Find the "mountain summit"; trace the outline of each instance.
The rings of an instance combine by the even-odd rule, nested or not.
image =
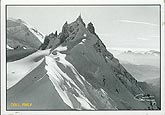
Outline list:
[[[43,41],[44,40],[44,36],[38,31],[34,28],[26,23],[20,19],[16,19],[10,18],[7,21],[7,47],[8,49],[25,48],[35,48],[35,49],[39,47]]]
[[[62,30],[58,35],[57,31],[46,36],[44,42],[40,46],[38,51],[22,59],[8,64],[9,69],[7,74],[8,76],[8,93],[7,91],[8,99],[8,108],[12,110],[16,108],[9,106],[10,102],[20,102],[23,100],[27,100],[33,103],[32,109],[42,110],[43,108],[47,110],[54,110],[58,109],[62,110],[66,109],[87,110],[112,110],[145,109],[157,109],[155,105],[150,105],[150,102],[144,101],[138,101],[141,99],[137,99],[138,95],[142,95],[146,94],[139,85],[137,81],[119,62],[106,48],[106,47],[99,37],[95,32],[94,26],[91,22],[86,26],[80,15],[75,21],[69,24],[67,22],[63,25]],[[23,69],[22,70],[20,75],[19,69]],[[18,108],[21,109],[26,109],[24,108]]]

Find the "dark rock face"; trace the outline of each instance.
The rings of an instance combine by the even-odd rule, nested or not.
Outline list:
[[[120,64],[118,59],[114,58],[114,56],[109,52],[107,50],[104,44],[99,38],[96,43],[93,46],[96,51],[96,52],[100,53],[104,58],[106,63],[107,62],[108,64],[107,58],[111,60],[116,64],[117,64],[117,67],[114,66],[113,70],[115,75],[117,79],[119,79],[124,86],[131,92],[133,93],[131,94],[137,95],[140,90],[139,90],[137,85],[137,81],[132,75],[128,73],[126,69]]]
[[[60,32],[60,38],[59,36],[60,42],[61,43],[63,43],[69,35],[68,30],[68,26],[67,22],[63,25],[62,32],[61,34]]]
[[[46,36],[43,44],[42,43],[40,47],[39,48],[39,49],[44,50],[45,50],[48,45],[50,40],[48,36]]]
[[[48,49],[53,47],[54,49],[53,45],[55,44],[53,44],[56,39],[60,40],[56,42],[60,42],[56,44],[59,45],[63,43],[67,38],[68,36],[69,38],[69,31],[68,33],[69,29],[67,22],[63,25],[62,30],[61,34],[60,32],[58,36],[57,31],[54,33],[52,33],[45,37],[44,43],[38,48],[42,50]]]
[[[54,33],[56,34],[52,33],[45,37],[45,40],[44,43],[38,48],[42,50],[51,48],[51,50],[52,50],[61,44],[66,43],[70,40],[73,40],[78,32],[79,30],[79,26],[82,26],[82,24],[85,28],[85,22],[84,24],[82,17],[81,19],[81,15],[75,20],[77,21],[75,21],[70,24],[66,23],[68,22],[66,21],[62,28],[62,32],[61,33],[60,32],[58,36],[57,31]]]
[[[57,37],[57,30],[54,35],[54,37]]]
[[[100,37],[95,33],[95,29],[93,24],[90,22],[87,27],[87,29],[88,29],[90,33],[94,34],[98,39]],[[101,39],[100,41],[102,42]],[[102,44],[105,46],[103,43]]]
[[[142,91],[139,89],[138,83],[137,85],[137,80],[129,73],[127,71],[120,63],[118,68],[114,68],[114,72],[116,77],[122,82],[120,83],[124,83],[123,84],[134,96],[138,94],[138,93]]]
[[[82,17],[81,19],[81,15],[77,18],[76,22],[81,23],[85,26],[84,27],[86,26],[85,23],[84,24]]]
[[[52,33],[45,37],[43,45],[42,43],[41,46],[40,45],[39,49],[44,50],[50,48],[48,46],[50,42],[54,41],[57,37],[57,30],[54,35],[54,33]]]
[[[89,33],[95,34],[95,29],[92,23],[90,22],[87,27],[87,29],[91,32]]]

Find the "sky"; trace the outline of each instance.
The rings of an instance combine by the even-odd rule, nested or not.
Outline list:
[[[87,25],[91,21],[94,25],[96,32],[107,48],[130,49],[137,49],[160,50],[160,23],[160,19],[159,12],[160,14],[159,6],[7,6],[7,18],[21,19],[32,26],[45,35],[49,34],[56,31],[61,32],[62,27],[65,22],[71,23],[71,22],[75,21],[77,17],[81,14],[81,16]]]

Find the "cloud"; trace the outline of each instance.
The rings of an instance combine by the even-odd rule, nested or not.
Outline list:
[[[159,25],[151,23],[145,22],[134,21],[128,20],[118,20],[118,21],[127,23],[140,24],[148,25],[153,26],[159,26]]]
[[[136,39],[146,41],[150,39],[147,38],[139,37]]]

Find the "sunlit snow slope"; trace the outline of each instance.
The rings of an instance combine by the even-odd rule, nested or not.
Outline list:
[[[23,59],[19,62],[15,62],[13,63],[18,63],[22,69],[18,68],[15,69],[17,75],[13,74],[14,75],[7,75],[11,77],[8,78],[8,84],[10,89],[8,91],[8,100],[13,100],[17,102],[20,102],[20,94],[24,94],[27,89],[26,90],[22,92],[26,86],[32,87],[27,84],[27,83],[31,83],[31,84],[35,85],[46,77],[49,77],[54,86],[54,89],[52,89],[57,91],[56,96],[57,94],[61,97],[62,101],[70,107],[70,109],[76,109],[80,110],[85,109],[92,110],[100,108],[101,109],[117,109],[115,103],[107,94],[102,88],[96,89],[81,76],[71,63],[66,60],[65,58],[65,54],[60,53],[59,51],[63,51],[67,48],[65,47],[59,47],[51,54],[46,56],[45,58],[45,62],[44,63],[43,58],[40,58],[41,56],[46,55],[48,50],[46,50],[43,52],[40,51],[33,54],[24,59]],[[30,77],[27,73],[31,70],[29,70],[27,65],[23,68],[20,63],[24,61],[26,65],[26,63],[28,59],[28,64],[35,67],[35,64],[41,64],[36,68],[32,68],[31,75]],[[42,65],[46,66],[44,70],[39,70],[38,68],[40,66],[44,66]],[[28,98],[26,95],[22,99],[28,100],[29,96]],[[32,72],[36,70],[34,69],[38,69],[37,71],[42,73],[38,73]],[[31,109],[41,109],[40,104],[40,108],[36,107]],[[31,102],[35,105],[36,103],[31,100],[29,101]],[[47,72],[43,72],[43,73],[40,71],[45,71],[46,68]],[[13,70],[14,69],[8,68],[8,70]],[[52,54],[56,51],[56,55]],[[35,75],[39,76],[41,77],[34,77]],[[14,77],[15,78],[14,80],[10,79]],[[30,92],[31,95],[33,95],[33,92]],[[17,108],[13,108],[16,109],[20,109],[18,106]],[[42,91],[41,91],[40,93],[46,93]],[[10,67],[14,67],[11,64]],[[17,70],[23,70],[18,72]],[[8,71],[8,74],[12,72]],[[33,90],[37,90],[34,87]],[[55,107],[54,109],[58,108],[59,107]],[[38,61],[34,61],[32,60],[37,60]],[[8,101],[9,105],[10,101]],[[61,108],[59,109],[63,109],[65,108]],[[23,63],[21,64],[24,65]],[[57,100],[59,99],[54,99]],[[25,108],[20,108],[23,109]],[[51,108],[46,108],[49,109]]]

